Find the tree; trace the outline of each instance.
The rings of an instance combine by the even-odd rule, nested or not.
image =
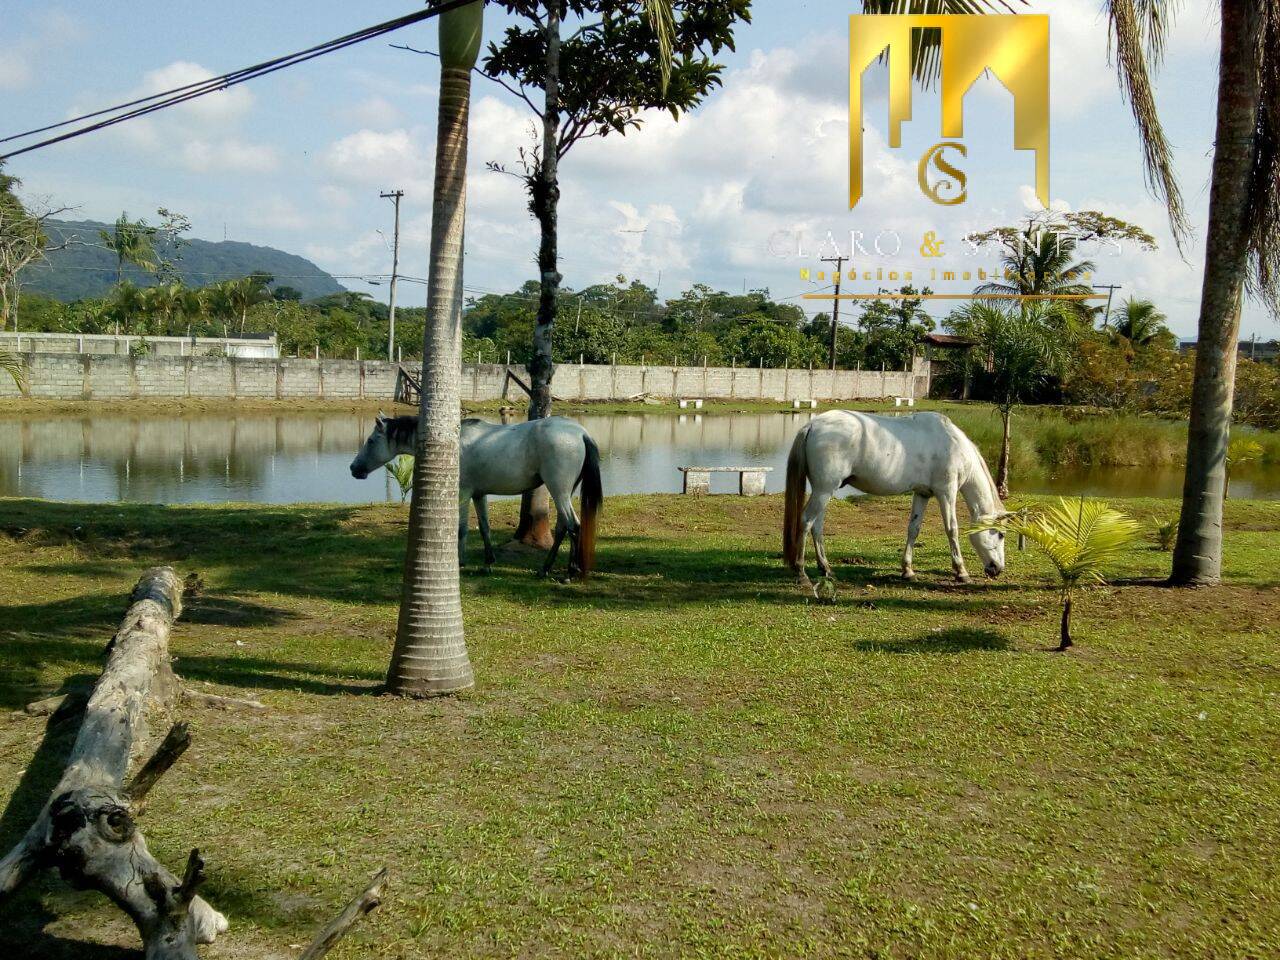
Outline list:
[[[478,55],[483,29],[483,1],[479,1],[439,15],[441,75],[429,274],[429,300],[423,344],[422,392],[400,616],[387,681],[390,692],[413,696],[432,696],[452,693],[473,686],[474,680],[464,638],[457,548],[461,366],[462,270],[471,73]]]
[[[156,335],[165,336],[174,335],[173,325],[174,317],[182,314],[188,301],[187,292],[180,283],[175,282],[148,288],[143,291],[143,300],[146,305],[146,313],[158,321],[158,328],[152,332]]]
[[[869,369],[890,368],[901,369],[910,362],[924,336],[935,328],[935,323],[922,306],[924,296],[933,293],[928,287],[921,291],[919,298],[914,287],[906,285],[899,291],[909,299],[868,301],[861,311],[858,322],[858,330],[861,353],[859,363]]]
[[[117,255],[117,283],[123,282],[123,271],[126,263],[132,264],[149,273],[155,272],[159,265],[154,243],[158,231],[142,220],[130,221],[126,212],[122,212],[111,231],[99,231],[99,237],[104,247]]]
[[[1067,350],[1059,326],[1057,308],[1042,301],[1028,301],[1012,307],[1001,307],[982,302],[975,302],[952,315],[947,324],[953,332],[976,341],[979,362],[985,366],[985,381],[992,401],[1001,415],[1003,425],[1001,450],[996,477],[998,492],[1002,498],[1008,496],[1009,469],[1012,413],[1015,406],[1030,399],[1035,391],[1066,370]]]
[[[1071,629],[1073,595],[1079,584],[1089,582],[1106,583],[1101,570],[1117,560],[1120,555],[1139,535],[1140,527],[1137,522],[1110,507],[1105,501],[1080,498],[1077,502],[1059,498],[1059,503],[1031,516],[1010,515],[980,529],[999,529],[1009,534],[1026,537],[1048,557],[1059,577],[1063,604],[1058,652],[1067,651],[1073,644]]]
[[[535,0],[496,0],[502,8],[532,24],[508,26],[501,45],[490,43],[483,71],[516,92],[542,120],[541,143],[528,154],[521,155],[531,214],[539,222],[539,300],[528,370],[530,381],[529,420],[549,416],[554,371],[553,334],[561,276],[558,269],[558,164],[576,143],[591,137],[621,134],[640,127],[644,111],[663,108],[676,118],[697,106],[720,81],[722,66],[710,59],[726,47],[732,49],[734,24],[749,21],[749,0],[571,0],[548,3]],[[537,498],[525,496],[517,536],[526,543],[544,546],[550,542],[549,507],[544,489]],[[582,21],[566,39],[561,36],[561,22],[566,12]],[[544,91],[541,110],[526,92],[530,87]]]
[[[239,332],[242,337],[245,332],[248,313],[254,306],[272,299],[268,288],[271,278],[267,275],[255,273],[240,279],[226,282],[221,285],[228,306],[233,315],[239,318]]]
[[[125,334],[146,332],[145,320],[148,314],[149,302],[143,290],[129,281],[123,281],[113,288],[108,302],[110,313],[115,322],[116,333],[124,332]]]
[[[1113,329],[1113,335],[1118,338],[1122,338],[1136,347],[1158,345],[1170,348],[1177,347],[1176,339],[1167,326],[1167,318],[1151,301],[1129,297],[1121,307],[1120,316]]]
[[[63,211],[50,209],[46,206],[38,212],[28,209],[13,191],[21,182],[16,178],[5,174],[0,162],[0,330],[6,329],[11,317],[17,330],[21,271],[31,264],[43,260],[50,248],[43,226],[45,221]]]

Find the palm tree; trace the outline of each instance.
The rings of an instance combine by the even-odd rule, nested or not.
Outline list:
[[[472,687],[474,678],[464,639],[457,550],[461,356],[462,270],[471,75],[479,51],[483,26],[483,1],[479,0],[439,15],[441,77],[428,291],[429,299],[424,338],[416,464],[399,621],[387,679],[389,692],[413,696],[436,696]]]
[[[1189,421],[1187,457],[1179,530],[1169,582],[1176,585],[1212,584],[1221,577],[1222,517],[1242,300],[1246,287],[1280,319],[1280,0],[1221,0],[1219,75],[1217,79],[1217,119],[1194,378]],[[1168,142],[1156,109],[1149,67],[1160,62],[1172,20],[1180,5],[1174,0],[1109,0],[1105,5],[1120,85],[1131,106],[1141,140],[1148,183],[1165,202],[1176,241],[1185,241],[1188,228]],[[864,10],[876,13],[974,13],[983,9],[1007,13],[1003,0],[864,0]],[[924,38],[916,71],[936,75],[938,38]]]
[[[130,221],[127,212],[123,212],[115,223],[112,231],[100,231],[99,236],[105,248],[114,252],[117,257],[117,284],[123,283],[123,268],[127,262],[149,272],[158,270],[158,260],[153,242],[155,231],[142,221]]]
[[[1002,263],[1006,273],[1012,273],[1012,280],[987,283],[977,289],[981,293],[1017,294],[1025,296],[1048,295],[1087,295],[1093,292],[1091,286],[1083,281],[1095,270],[1095,264],[1088,260],[1073,262],[1077,241],[1070,236],[1046,229],[1041,224],[1031,223],[1007,244]],[[1063,301],[1070,305],[1069,309],[1082,319],[1088,318],[1092,310],[1084,300]]]
[[[117,334],[122,326],[125,334],[134,333],[133,327],[140,322],[141,329],[137,332],[145,333],[146,327],[145,322],[149,312],[149,301],[144,291],[129,281],[122,281],[113,288],[110,295],[109,309],[116,319]]]
[[[268,301],[272,298],[262,275],[254,274],[235,280],[225,282],[222,287],[228,305],[232,313],[239,318],[239,331],[242,337],[245,332],[248,311],[255,306]]]
[[[144,291],[144,298],[147,304],[149,314],[160,322],[155,335],[165,336],[173,334],[172,324],[175,316],[182,314],[187,301],[186,292],[180,283],[172,283],[149,288]]]
[[[1176,346],[1176,340],[1166,324],[1167,318],[1151,301],[1129,297],[1120,310],[1120,318],[1112,329],[1113,335],[1139,347],[1162,343],[1169,346]]]
[[[1073,596],[1076,588],[1083,582],[1106,583],[1101,572],[1104,567],[1113,563],[1137,537],[1141,528],[1137,522],[1110,507],[1105,501],[1082,498],[1074,502],[1060,498],[1058,504],[1031,516],[1011,515],[985,524],[981,529],[997,529],[1029,539],[1049,558],[1059,577],[1063,604],[1058,651],[1066,651],[1072,646],[1071,627]]]
[[[949,318],[948,324],[954,332],[976,341],[979,363],[984,364],[991,398],[1002,417],[1002,442],[996,478],[999,496],[1008,497],[1011,426],[1011,415],[1016,404],[1025,402],[1042,386],[1065,371],[1068,356],[1067,345],[1060,327],[1061,307],[1042,301],[1028,301],[1014,307],[1000,307],[976,301]]]

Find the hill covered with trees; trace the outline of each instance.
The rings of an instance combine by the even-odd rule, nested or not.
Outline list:
[[[184,237],[176,246],[170,238],[160,234],[154,241],[157,254],[171,266],[178,280],[190,287],[207,286],[257,273],[273,276],[279,284],[292,287],[308,299],[344,292],[338,281],[305,258],[276,249],[235,241],[211,241]],[[46,220],[43,225],[48,241],[47,263],[34,263],[22,271],[23,292],[41,293],[64,302],[107,296],[117,281],[118,257],[101,239],[102,232],[113,233],[114,225],[91,221]],[[140,286],[154,285],[164,279],[127,261],[121,270],[124,279]]]

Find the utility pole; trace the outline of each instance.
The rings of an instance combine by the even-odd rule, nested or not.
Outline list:
[[[1100,290],[1104,289],[1108,291],[1108,296],[1106,310],[1103,323],[1103,330],[1109,329],[1109,320],[1114,292],[1123,287],[1114,284],[1106,285],[1100,285],[1094,284],[1094,289]]]
[[[833,372],[836,368],[837,356],[837,339],[840,291],[843,269],[843,264],[847,258],[837,255],[836,257],[822,258],[821,262],[833,263],[837,265],[834,272],[835,290],[835,296],[833,302],[830,343],[830,368]]]
[[[403,189],[380,193],[379,197],[392,200],[395,207],[393,245],[393,263],[390,284],[389,307],[388,362],[395,362],[395,334],[396,296],[398,272],[398,257],[400,214],[400,201],[404,194]]]

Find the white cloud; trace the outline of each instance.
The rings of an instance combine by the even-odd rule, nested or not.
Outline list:
[[[246,142],[233,138],[212,141],[191,139],[181,145],[180,156],[185,167],[192,172],[200,173],[219,172],[242,173],[264,173],[276,170],[280,164],[278,153],[273,147]]]
[[[379,129],[395,127],[402,121],[401,110],[383,96],[371,96],[341,111],[343,117],[361,127]]]
[[[55,58],[60,58],[66,49],[80,42],[86,34],[81,22],[72,15],[55,8],[34,12],[28,17],[29,31],[25,34],[9,33],[8,46],[0,47],[0,90],[16,91],[30,87],[37,74],[39,65]],[[16,16],[10,16],[10,25],[17,20]]]
[[[225,124],[243,117],[252,108],[254,97],[244,84],[202,96],[168,109],[198,124]],[[216,74],[201,65],[187,61],[175,61],[167,65],[147,72],[131,98],[158,94],[212,79]]]
[[[315,219],[303,211],[292,201],[280,195],[269,194],[244,212],[245,223],[260,229],[306,230],[315,226]]]
[[[363,129],[337,140],[325,151],[324,162],[335,175],[352,182],[374,183],[407,180],[426,181],[429,169],[427,165],[424,148],[407,129],[400,128],[387,131]]]

